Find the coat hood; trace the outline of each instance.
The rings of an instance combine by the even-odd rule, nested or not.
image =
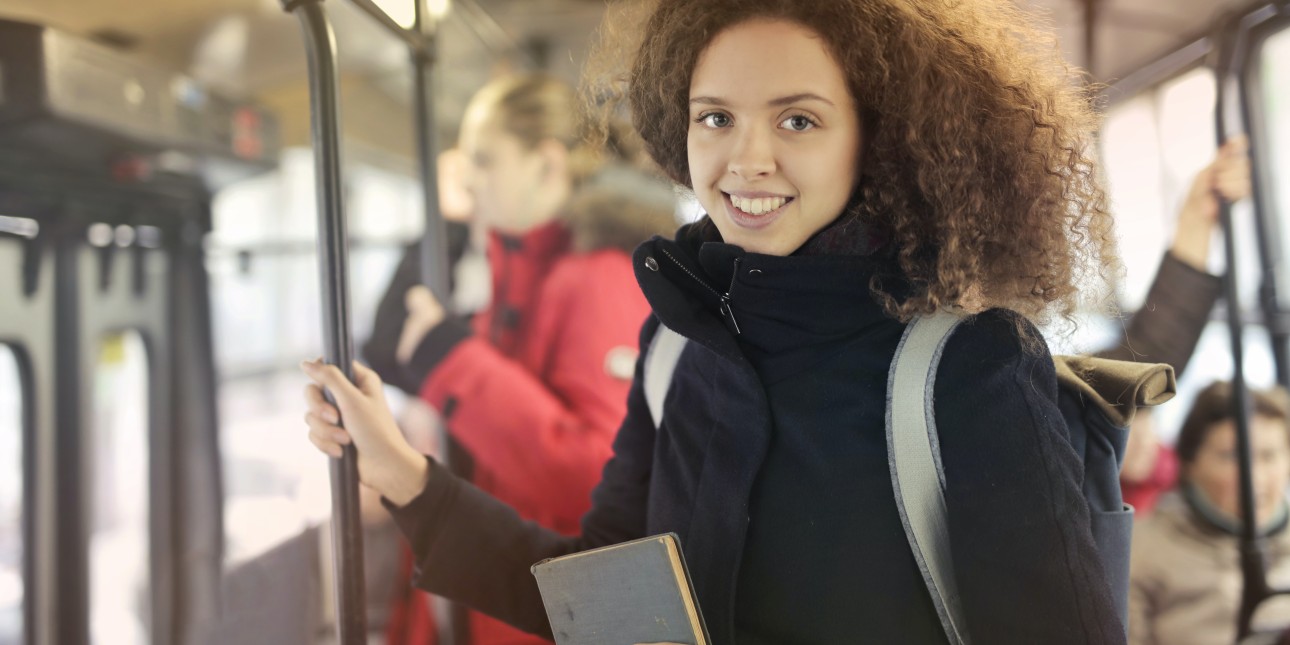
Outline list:
[[[677,195],[670,182],[649,175],[642,171],[620,164],[612,164],[587,180],[575,193],[566,209],[565,219],[572,234],[575,248],[584,252],[605,249],[618,249],[630,254],[639,244],[656,235],[669,235],[676,229],[677,221],[676,213]]]

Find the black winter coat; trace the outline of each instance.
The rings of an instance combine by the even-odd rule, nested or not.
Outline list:
[[[900,524],[888,473],[884,420],[888,367],[905,325],[885,316],[866,289],[878,259],[834,256],[772,257],[701,240],[683,228],[675,242],[657,238],[640,246],[634,257],[638,280],[655,313],[640,334],[645,348],[662,322],[691,340],[678,363],[661,428],[656,430],[644,399],[639,364],[624,421],[579,536],[569,538],[523,522],[509,508],[435,467],[421,496],[393,513],[418,555],[419,585],[546,636],[551,632],[529,566],[540,559],[666,532],[678,533],[714,643],[944,643],[943,635]],[[969,635],[974,643],[1122,643],[1125,639],[1092,539],[1079,459],[1067,439],[1052,361],[1046,350],[1023,349],[1018,329],[1035,330],[1013,313],[992,309],[962,324],[945,349],[934,391],[954,563]]]

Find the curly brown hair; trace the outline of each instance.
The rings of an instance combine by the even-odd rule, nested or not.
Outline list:
[[[610,13],[586,73],[585,98],[606,115],[626,104],[650,155],[675,182],[691,187],[686,150],[690,80],[700,54],[719,31],[750,19],[781,19],[800,24],[819,34],[843,70],[866,133],[863,172],[850,208],[890,245],[894,270],[908,295],[898,298],[878,274],[869,287],[890,315],[901,320],[947,307],[1007,307],[1041,323],[1055,311],[1066,318],[1087,302],[1103,303],[1108,274],[1119,267],[1104,193],[1099,184],[1091,146],[1095,115],[1088,90],[1062,58],[1054,42],[1008,0],[660,0],[619,6]]]

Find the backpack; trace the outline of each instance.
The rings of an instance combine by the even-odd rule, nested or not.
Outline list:
[[[947,341],[964,318],[948,311],[914,319],[907,327],[898,346],[889,371],[886,422],[887,441],[893,488],[905,533],[949,641],[954,645],[968,643],[950,557],[947,515],[943,492],[945,483],[939,452],[932,394],[937,366]],[[1128,436],[1128,426],[1137,408],[1157,405],[1172,398],[1176,389],[1172,367],[1083,356],[1054,356],[1059,388],[1058,405],[1069,431],[1068,439],[1084,466],[1083,494],[1089,506],[1092,534],[1122,624],[1127,629],[1130,545],[1134,510],[1122,502],[1118,475]],[[645,355],[643,391],[656,428],[661,425],[667,393],[677,364],[689,340],[661,323]]]

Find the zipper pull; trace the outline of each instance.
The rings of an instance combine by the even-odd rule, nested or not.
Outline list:
[[[723,294],[721,297],[722,304],[720,306],[719,310],[722,316],[728,319],[736,335],[742,334],[741,332],[730,305],[730,298],[728,294]]]
[[[734,265],[730,285],[726,292],[720,295],[721,303],[719,310],[723,317],[728,318],[735,334],[740,335],[741,333],[730,304],[731,300],[730,293],[738,276],[739,266],[742,258],[734,258]]]

